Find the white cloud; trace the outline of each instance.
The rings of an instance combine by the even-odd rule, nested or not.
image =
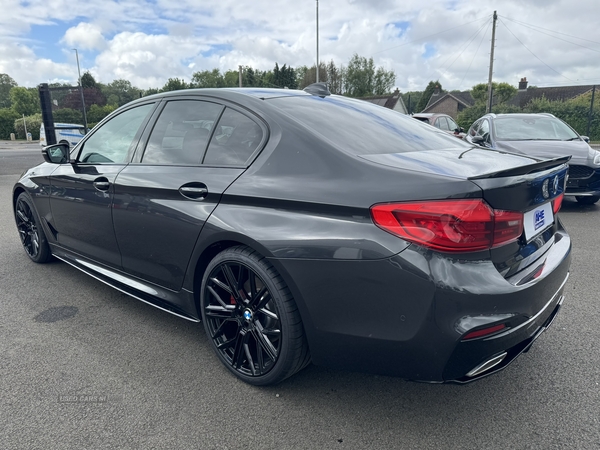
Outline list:
[[[314,65],[316,49],[315,22],[315,2],[293,0],[240,2],[236,0],[154,0],[88,0],[84,3],[64,0],[30,0],[27,4],[16,0],[3,0],[8,3],[5,15],[0,18],[0,71],[8,73],[20,84],[31,85],[53,78],[73,78],[71,64],[53,62],[35,55],[40,44],[29,35],[30,26],[52,23],[70,25],[61,39],[65,49],[76,48],[87,50],[82,65],[105,83],[123,77],[142,88],[162,86],[169,77],[190,78],[194,71],[218,68],[224,71],[246,64],[262,70],[271,69],[276,62],[293,66]],[[472,2],[465,0],[423,2],[419,0],[328,0],[320,2],[320,60],[345,65],[353,54],[374,58],[376,64],[395,70],[401,90],[422,90],[431,79],[439,79],[445,89],[465,89],[487,80],[491,34],[490,19],[495,8],[499,15],[493,79],[514,84],[524,75],[535,85],[600,83],[600,42],[592,19],[598,12],[597,0],[515,0]],[[423,58],[424,48],[435,48],[435,53]],[[391,23],[403,23],[401,34]]]
[[[76,26],[68,29],[65,34],[62,40],[63,42],[72,47],[85,50],[103,50],[106,46],[106,42],[103,35],[100,26],[88,23],[81,22]]]

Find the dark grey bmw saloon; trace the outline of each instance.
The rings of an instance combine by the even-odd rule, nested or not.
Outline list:
[[[530,346],[551,323],[562,304],[570,265],[571,242],[557,215],[563,199],[568,158],[542,159],[477,147],[393,111],[365,102],[329,94],[324,85],[312,85],[304,91],[263,89],[184,90],[145,97],[120,108],[99,124],[72,151],[60,144],[43,148],[45,162],[27,171],[14,186],[13,203],[18,232],[27,255],[38,264],[57,258],[121,291],[182,318],[203,323],[210,344],[226,368],[246,382],[260,386],[280,382],[309,364],[398,376],[426,382],[469,382],[503,369]]]

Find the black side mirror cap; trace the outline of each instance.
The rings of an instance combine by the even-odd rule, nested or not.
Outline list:
[[[471,142],[474,144],[478,145],[482,145],[485,141],[485,140],[482,136],[478,135],[471,137]]]
[[[53,164],[63,164],[69,162],[70,150],[69,145],[61,143],[47,146],[42,149],[42,154],[46,162]]]
[[[583,138],[583,140],[588,143],[590,142],[590,138],[587,136],[580,136],[582,140]]]

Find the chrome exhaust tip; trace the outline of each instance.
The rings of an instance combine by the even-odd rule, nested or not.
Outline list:
[[[502,362],[507,355],[507,352],[505,352],[492,358],[477,366],[466,374],[466,377],[473,377],[478,375],[494,367]]]

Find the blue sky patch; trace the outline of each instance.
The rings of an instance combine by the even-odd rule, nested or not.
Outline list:
[[[430,44],[425,44],[425,46],[422,56],[424,59],[428,59],[432,57],[436,54],[436,48],[434,45]]]

